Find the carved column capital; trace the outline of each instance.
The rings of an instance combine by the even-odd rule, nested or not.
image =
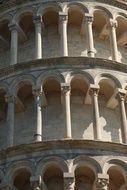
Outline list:
[[[102,190],[107,190],[108,189],[109,181],[109,176],[108,175],[98,174],[98,178],[96,180],[95,184],[97,189]]]
[[[8,26],[10,31],[16,30],[17,32],[19,27],[17,23],[9,23]]]
[[[42,184],[42,180],[41,176],[33,176],[30,178],[31,186],[33,189],[34,190],[41,190]]]
[[[85,17],[85,21],[86,19],[87,23],[91,23],[92,25],[93,19],[94,21],[93,15],[87,14],[86,12]]]
[[[61,89],[62,95],[66,95],[67,93],[70,94],[71,89],[70,85],[66,83],[62,83],[61,85]]]
[[[118,25],[117,20],[111,19],[110,18],[109,25],[111,28],[117,28]]]
[[[37,89],[33,89],[32,92],[34,96],[35,97],[39,97],[37,96],[42,97],[43,94],[44,96],[44,90],[43,92],[42,88],[35,88]]]
[[[127,94],[126,90],[118,88],[116,91],[116,97],[117,97],[119,101],[124,101],[126,96],[127,96]]]
[[[8,103],[16,103],[16,97],[13,95],[6,95],[5,97],[5,101]]]
[[[62,22],[67,22],[68,20],[68,14],[63,12],[59,12],[59,20],[60,24]]]
[[[74,190],[75,188],[75,178],[73,173],[64,173],[64,190]]]
[[[118,93],[117,95],[119,100],[122,101],[124,101],[126,96],[126,94],[122,93]]]
[[[38,16],[35,16],[33,20],[34,22],[34,24],[41,24],[42,22],[42,18],[39,14]]]
[[[91,84],[90,85],[89,91],[90,95],[98,96],[99,90],[100,89],[99,85]]]

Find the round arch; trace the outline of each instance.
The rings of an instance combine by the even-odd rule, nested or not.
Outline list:
[[[105,15],[106,18],[109,19],[113,19],[113,15],[107,8],[100,6],[94,6],[93,9],[93,15],[94,13],[94,12],[98,10],[99,11],[103,11]]]
[[[57,157],[48,157],[44,159],[42,159],[38,162],[37,167],[35,174],[38,175],[43,175],[46,170],[49,166],[54,165],[61,169],[63,172],[68,172],[68,166],[66,162],[63,158]]]
[[[37,12],[37,15],[42,15],[43,16],[48,10],[52,10],[58,12],[62,11],[62,6],[61,8],[60,4],[56,3],[55,4],[51,3],[50,4],[43,6],[40,7]]]
[[[100,164],[94,159],[89,157],[83,156],[79,156],[75,158],[73,162],[72,172],[74,172],[75,171],[77,167],[84,166],[88,166],[91,170],[92,168],[92,170],[96,176],[97,173],[102,173],[102,168]]]
[[[18,161],[18,162],[10,164],[7,170],[6,174],[5,178],[6,177],[7,180],[8,178],[8,182],[11,186],[13,182],[16,175],[20,169],[24,169],[32,174],[31,175],[31,176],[34,175],[34,166],[32,162],[26,161]]]
[[[9,94],[9,84],[5,82],[0,82],[0,90],[4,90],[6,94]]]
[[[23,75],[21,76],[20,76],[14,79],[11,84],[10,87],[11,90],[10,90],[12,94],[17,95],[17,93],[20,87],[20,85],[27,83],[31,84],[31,85],[34,89],[35,85],[35,81],[36,81],[34,76],[32,75]]]
[[[78,2],[72,2],[68,3],[66,7],[65,12],[69,12],[67,11],[73,6],[79,7],[79,9],[80,9],[82,13],[89,13],[89,10],[87,6],[82,3]]]
[[[120,81],[114,76],[110,74],[106,73],[102,73],[98,75],[95,77],[95,84],[99,84],[101,80],[105,78],[105,79],[109,79],[110,80],[115,84],[117,88],[122,88],[122,84],[121,81]]]
[[[43,87],[45,83],[49,78],[53,78],[57,80],[60,84],[65,82],[65,80],[62,74],[58,72],[54,72],[50,71],[52,72],[47,72],[40,74],[38,78],[37,79],[37,84],[36,82],[37,87],[40,87],[42,85]]]
[[[123,160],[119,159],[110,159],[106,160],[106,161],[103,167],[103,173],[105,173],[106,174],[111,167],[111,166],[115,166],[119,168],[119,169],[123,175],[126,180],[127,171],[127,167],[126,164]]]
[[[24,8],[17,12],[15,16],[12,21],[13,22],[18,22],[19,23],[21,19],[24,14],[30,14],[34,15],[34,9],[33,11],[32,7],[28,8]]]
[[[85,80],[83,81],[87,82],[87,84],[94,84],[94,78],[92,77],[93,76],[88,73],[89,72],[80,71],[82,72],[78,71],[74,72],[73,71],[67,75],[66,78],[67,83],[69,83],[70,84],[74,77],[75,78],[76,76],[80,76]]]
[[[8,14],[9,15],[4,14],[6,15],[0,17],[0,22],[4,22],[2,21],[7,20],[9,24],[10,22],[11,24],[12,18],[12,16]]]
[[[120,17],[126,20],[127,20],[127,15],[123,13],[119,12],[117,12],[116,16],[115,14],[115,19],[119,19],[117,18]]]

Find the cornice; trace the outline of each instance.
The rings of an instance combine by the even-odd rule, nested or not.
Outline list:
[[[32,143],[28,144],[24,144],[17,146],[11,147],[6,149],[0,150],[0,159],[1,161],[15,156],[24,155],[41,152],[48,151],[53,150],[51,151],[62,150],[76,150],[80,149],[82,152],[86,150],[90,153],[90,150],[94,157],[94,155],[99,155],[101,156],[106,155],[110,155],[114,154],[117,155],[121,155],[121,154],[126,156],[127,152],[127,145],[123,144],[114,143],[110,142],[106,142],[90,140],[76,140],[70,139],[72,140],[61,140],[47,141]],[[95,149],[95,153],[94,151]]]
[[[11,76],[19,73],[28,72],[38,69],[38,68],[44,70],[51,68],[49,69],[74,69],[89,69],[96,68],[107,69],[115,71],[118,71],[123,73],[127,73],[127,65],[122,63],[116,62],[109,60],[98,58],[80,57],[60,57],[56,58],[53,58],[34,60],[28,62],[18,63],[14,65],[12,65],[2,69],[0,69],[0,79],[8,78],[11,74]]]
[[[0,11],[4,11],[10,8],[12,8],[18,6],[19,6],[26,3],[30,3],[34,2],[35,4],[35,0],[0,0]],[[90,2],[94,1],[92,2],[98,2],[103,3],[117,7],[122,9],[127,10],[127,1],[125,0],[94,0],[90,1]],[[57,0],[53,1],[55,0],[41,0],[39,1],[37,0],[37,2],[41,2],[45,3],[52,2],[58,2]],[[66,3],[67,2],[76,1],[74,0],[66,0]],[[88,2],[88,0],[80,0],[83,2]],[[64,2],[65,0],[61,0],[60,2]]]
[[[121,9],[127,10],[127,1],[125,0],[96,0],[96,2],[104,3],[110,5],[117,7]]]

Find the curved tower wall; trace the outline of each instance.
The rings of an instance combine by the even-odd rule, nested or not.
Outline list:
[[[127,160],[126,156],[127,132],[127,120],[126,116],[127,104],[126,92],[127,88],[127,53],[127,5],[126,1],[69,1],[57,2],[53,1],[49,2],[45,1],[14,1],[5,1],[1,2],[0,13],[0,189],[23,190],[41,189],[48,190],[80,190],[84,189],[91,190],[105,189],[114,190],[125,190],[127,186],[126,178],[127,174],[126,164]]]

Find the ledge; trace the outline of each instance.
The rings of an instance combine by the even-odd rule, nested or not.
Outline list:
[[[40,152],[48,150],[53,150],[64,149],[65,151],[68,150],[80,149],[81,150],[89,150],[94,156],[93,150],[95,150],[95,154],[98,155],[110,154],[115,153],[119,155],[122,154],[127,154],[127,145],[123,144],[116,143],[110,142],[106,142],[90,140],[84,140],[62,139],[64,140],[59,140],[47,141],[32,143],[28,144],[24,144],[12,147],[6,149],[0,150],[0,160],[9,158],[10,157],[26,154],[32,154],[30,153]]]
[[[1,12],[6,10],[10,8],[16,7],[26,3],[31,3],[29,2],[33,3],[31,2],[35,3],[34,1],[36,0],[0,0],[0,10]],[[127,10],[127,2],[124,0],[96,0],[96,2],[104,3],[110,5],[126,10]],[[44,3],[57,2],[53,0],[47,0],[49,1],[44,0],[40,1]],[[82,2],[86,2],[85,0],[81,0]],[[64,2],[68,2],[69,0],[67,0]],[[76,1],[75,0],[71,0],[70,1],[74,2],[72,1]],[[37,0],[36,2],[41,2]],[[65,1],[64,0],[62,1],[63,2]],[[95,2],[95,0],[92,1]]]
[[[18,63],[14,65],[10,66],[0,69],[0,77],[7,77],[10,75],[14,75],[18,73],[16,72],[28,72],[34,70],[38,68],[40,69],[40,67],[45,70],[46,69],[64,69],[66,64],[66,69],[75,68],[81,68],[85,69],[100,68],[107,69],[111,70],[120,71],[124,73],[127,73],[127,65],[125,64],[109,60],[98,58],[80,57],[59,57],[57,58],[49,58],[45,59],[33,60],[26,62]]]

